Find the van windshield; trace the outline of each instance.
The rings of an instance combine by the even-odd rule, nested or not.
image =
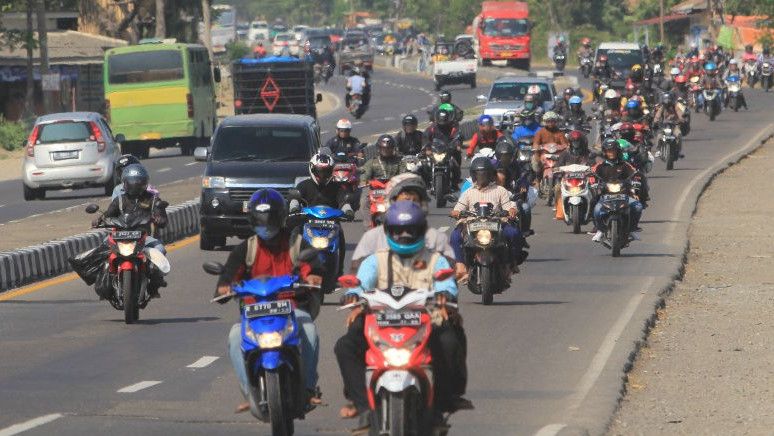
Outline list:
[[[218,129],[212,149],[212,159],[220,161],[228,160],[265,161],[308,161],[310,154],[309,136],[306,130],[300,128],[282,127],[234,126],[227,126]]]
[[[542,101],[551,101],[551,94],[548,85],[544,83],[514,82],[505,82],[501,83],[495,83],[492,88],[489,100],[494,102],[501,101],[510,101],[523,100],[527,93],[529,87],[534,85],[538,86],[541,92],[541,97]]]
[[[529,31],[528,21],[525,19],[496,19],[490,18],[484,20],[483,34],[487,36],[497,36],[506,37],[526,35]]]
[[[627,69],[636,64],[643,64],[643,56],[641,50],[623,49],[598,49],[597,57],[602,54],[607,54],[608,58],[608,64],[615,69]]]

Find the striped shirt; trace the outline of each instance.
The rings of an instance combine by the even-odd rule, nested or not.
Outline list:
[[[516,208],[516,204],[511,199],[511,193],[505,188],[494,183],[490,183],[487,187],[481,188],[474,186],[466,190],[461,196],[454,208],[455,211],[461,211],[466,210],[473,211],[473,206],[477,203],[490,203],[494,205],[494,211],[500,210],[507,211]]]

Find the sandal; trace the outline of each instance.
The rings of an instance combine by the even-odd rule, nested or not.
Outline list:
[[[358,412],[354,404],[350,403],[341,408],[339,414],[341,419],[352,419],[358,417]]]

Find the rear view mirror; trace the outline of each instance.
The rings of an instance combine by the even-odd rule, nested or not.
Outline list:
[[[213,78],[216,83],[220,83],[222,78],[221,75],[221,71],[219,67],[214,67],[213,70]]]
[[[340,287],[348,288],[352,288],[359,287],[361,283],[357,276],[353,275],[345,275],[338,278],[337,282]]]
[[[206,161],[208,157],[208,147],[196,147],[195,151],[194,152],[194,157],[195,161]]]
[[[99,210],[99,206],[96,204],[93,203],[86,206],[88,207],[85,208],[85,212],[89,214],[93,214],[97,212]]]
[[[300,191],[296,189],[291,189],[287,191],[286,196],[287,199],[294,199],[298,200],[302,199],[302,197]]]
[[[125,142],[126,140],[125,135],[120,133],[119,133],[114,138],[116,142],[121,143]]]
[[[202,266],[204,271],[212,275],[219,275],[224,271],[224,267],[221,263],[212,261],[207,261]]]
[[[321,93],[317,93],[316,96],[316,102],[318,103],[323,101],[323,97]]]

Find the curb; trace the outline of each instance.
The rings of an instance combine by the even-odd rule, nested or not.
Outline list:
[[[67,259],[77,254],[95,247],[101,243],[108,231],[99,229],[53,241],[0,253],[0,293],[37,281],[73,271]],[[165,243],[170,243],[199,233],[199,199],[167,207],[168,222],[166,227],[159,232],[159,239]]]

